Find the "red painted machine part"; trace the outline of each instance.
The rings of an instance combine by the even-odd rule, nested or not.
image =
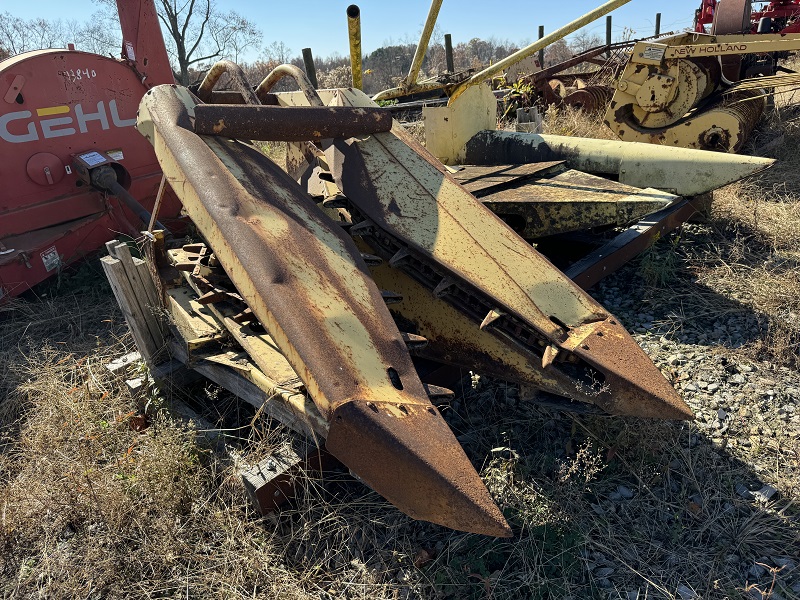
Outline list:
[[[110,154],[130,175],[130,193],[148,209],[152,209],[161,175],[152,147],[134,127],[139,100],[151,86],[173,80],[152,0],[122,0],[118,1],[123,32],[124,61],[83,52],[67,50],[44,50],[18,55],[0,63],[0,176],[4,184],[0,189],[0,300],[20,294],[55,273],[59,268],[97,250],[120,232],[130,234],[142,228],[136,218],[121,202],[85,185],[71,168],[73,154],[96,150]],[[158,218],[167,224],[179,214],[180,204],[168,190],[163,200]]]
[[[785,0],[770,3],[760,11],[755,11],[751,13],[752,33],[756,33],[760,18],[770,18],[774,20],[787,19],[791,21],[787,26],[781,29],[779,33],[795,33],[800,32],[800,0]],[[702,33],[707,32],[707,28],[710,28],[713,22],[714,13],[718,0],[703,0],[701,7],[696,13],[694,28],[696,32]]]

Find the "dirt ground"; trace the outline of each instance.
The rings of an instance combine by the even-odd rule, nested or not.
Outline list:
[[[287,433],[211,384],[168,385],[136,397],[103,366],[134,347],[97,262],[91,262],[40,291],[38,298],[0,307],[0,592],[3,598],[624,598],[740,598],[800,598],[800,424],[798,358],[800,339],[800,195],[800,121],[785,97],[748,149],[753,153],[782,131],[784,138],[768,152],[780,162],[761,176],[717,190],[708,222],[688,225],[598,286],[594,293],[632,332],[697,413],[695,423],[662,423],[558,414],[520,400],[515,388],[466,373],[458,398],[441,409],[512,526],[514,539],[500,540],[459,533],[411,520],[345,473],[304,480],[301,498],[277,515],[259,517],[248,504],[236,468],[280,445]],[[227,436],[222,444],[169,410],[176,400],[188,401]],[[573,114],[545,119],[551,133],[591,133],[595,122]],[[153,417],[143,430],[139,416],[145,410]]]

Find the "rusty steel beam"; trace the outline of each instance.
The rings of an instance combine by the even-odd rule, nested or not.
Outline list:
[[[525,80],[535,82],[549,79],[573,67],[583,63],[604,53],[608,47],[600,46],[598,47],[589,49],[555,65],[543,69],[526,77]],[[624,42],[613,45],[620,47],[626,47],[633,44]]]
[[[200,135],[217,135],[234,138],[267,141],[301,141],[340,137],[350,137],[388,131],[392,125],[391,112],[381,108],[319,107],[287,107],[252,105],[198,104],[195,108],[194,132]]]
[[[564,273],[582,288],[587,290],[604,278],[622,267],[649,247],[656,241],[688,220],[697,210],[691,202],[684,200],[653,214],[625,230],[610,241],[571,266]]]
[[[244,300],[300,378],[329,426],[326,448],[371,487],[408,515],[455,529],[509,538],[511,530],[444,420],[430,402],[395,323],[355,244],[284,171],[250,145],[219,137],[201,137],[193,132],[190,115],[196,105],[190,92],[179,86],[158,86],[149,91],[140,106],[137,128],[153,145],[166,178]],[[259,367],[260,355],[253,353],[251,357]]]

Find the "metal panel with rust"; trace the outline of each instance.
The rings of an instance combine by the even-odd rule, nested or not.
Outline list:
[[[499,191],[481,198],[481,202],[518,232],[524,239],[534,239],[546,236],[601,227],[623,226],[636,221],[648,214],[661,210],[677,200],[676,196],[651,189],[642,190],[578,171],[571,170],[554,177]]]
[[[599,406],[611,413],[664,418],[691,418],[691,411],[635,342],[607,311],[594,301],[464,189],[452,177],[437,160],[404,133],[398,126],[390,132],[377,134],[364,139],[335,140],[326,152],[336,183],[354,207],[358,220],[351,233],[359,235],[396,266],[471,317],[477,326],[509,339],[531,355],[540,369],[563,369]],[[369,99],[353,90],[340,90],[335,100],[340,105],[369,105]],[[593,344],[593,350],[586,350],[584,340],[594,333],[614,336],[614,346]],[[619,357],[638,368],[627,373],[617,370]]]
[[[140,107],[138,128],[152,143],[167,179],[241,295],[301,379],[330,426],[327,448],[369,485],[407,514],[454,528],[491,535],[509,536],[510,530],[449,428],[430,402],[412,364],[407,348],[356,246],[279,167],[247,144],[212,136],[199,137],[191,129],[191,117],[196,102],[186,88],[161,85],[148,92]]]
[[[371,269],[373,277],[379,286],[389,286],[403,296],[402,301],[391,306],[392,313],[404,326],[425,338],[430,343],[414,352],[415,355],[509,381],[530,385],[547,392],[585,404],[594,404],[594,394],[585,392],[572,376],[559,369],[541,369],[541,358],[521,348],[508,338],[494,335],[486,329],[481,329],[466,315],[444,300],[435,296],[432,292],[402,270],[393,268],[385,262]]]

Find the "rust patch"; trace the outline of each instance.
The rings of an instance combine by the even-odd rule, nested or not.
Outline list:
[[[345,138],[372,134],[390,130],[392,125],[391,113],[382,108],[356,109],[349,107],[287,107],[251,105],[198,104],[195,108],[194,132],[200,135],[215,135],[223,132],[226,137],[249,140],[298,142],[326,138]]]
[[[645,353],[613,316],[592,330],[572,352],[581,359],[596,369],[603,377],[591,383],[596,392],[595,403],[611,414],[663,419],[693,420],[695,415]]]
[[[357,473],[368,484],[404,512],[412,517],[464,531],[498,537],[512,537],[512,532],[459,445],[453,443],[453,434],[434,407],[400,406],[378,403],[351,402],[338,407],[334,414],[325,447]]]

